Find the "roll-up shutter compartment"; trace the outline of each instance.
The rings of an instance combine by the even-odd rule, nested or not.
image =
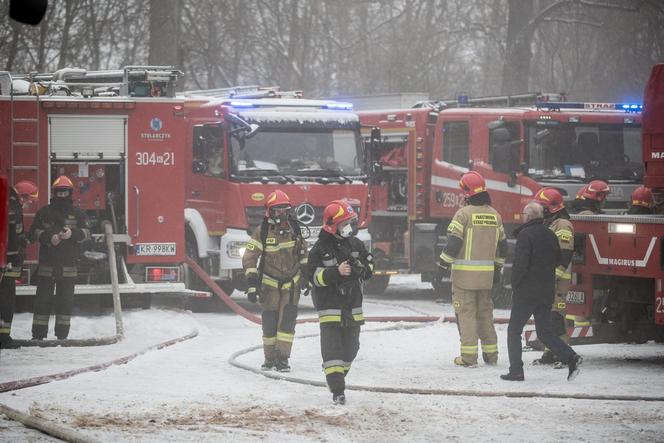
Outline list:
[[[51,115],[49,119],[49,140],[51,157],[58,159],[94,159],[115,160],[124,158],[125,154],[127,120],[126,116],[107,116]]]

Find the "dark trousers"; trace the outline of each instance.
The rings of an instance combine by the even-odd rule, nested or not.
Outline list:
[[[49,320],[52,309],[53,295],[55,290],[56,315],[55,334],[59,340],[67,338],[70,327],[70,319],[73,303],[75,284],[75,278],[67,277],[38,277],[32,329],[33,338],[40,339],[46,338],[48,331]]]
[[[326,375],[326,380],[331,392],[335,394],[340,394],[344,392],[345,388],[345,376],[349,372],[351,365],[359,350],[360,326],[353,326],[343,327],[338,323],[321,323],[320,328],[321,352],[323,360],[323,369]]]
[[[16,281],[14,277],[3,276],[0,282],[0,342],[10,335],[11,329],[16,303]]]
[[[510,364],[510,373],[523,373],[523,368],[521,338],[524,327],[531,316],[534,316],[537,336],[540,341],[564,362],[568,362],[575,353],[571,347],[563,342],[552,330],[551,319],[551,303],[543,303],[533,300],[514,297],[513,302],[510,319],[508,327],[508,349]]]

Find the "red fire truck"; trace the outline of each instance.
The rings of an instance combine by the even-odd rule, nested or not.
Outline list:
[[[113,222],[122,295],[142,295],[144,301],[153,293],[188,294],[184,284],[192,277],[183,263],[184,255],[189,253],[229,289],[242,286],[241,257],[246,239],[263,217],[263,198],[278,187],[288,193],[296,206],[295,212],[312,242],[322,224],[322,210],[328,201],[339,198],[349,198],[360,213],[359,237],[369,243],[367,224],[367,190],[365,168],[358,118],[347,103],[279,97],[278,88],[252,88],[175,95],[175,86],[182,73],[169,67],[129,67],[116,71],[87,71],[80,69],[64,69],[55,73],[17,77],[5,72],[0,74],[0,154],[10,181],[31,180],[38,184],[40,200],[24,212],[28,227],[37,209],[48,202],[52,179],[66,173],[75,183],[74,201],[89,215],[96,241],[84,245],[77,294],[110,294],[108,267],[101,240],[101,221]],[[35,246],[30,247],[27,271],[19,295],[35,293],[31,278],[35,263]]]
[[[421,273],[423,281],[431,281],[436,289],[444,285],[435,281],[436,262],[449,220],[464,201],[457,184],[460,176],[471,167],[486,178],[494,206],[500,213],[508,231],[520,223],[521,210],[541,186],[553,186],[561,190],[568,201],[573,199],[578,189],[591,179],[599,177],[609,180],[613,191],[606,207],[611,210],[623,209],[633,189],[641,183],[642,171],[640,144],[640,112],[629,105],[543,101],[540,94],[525,95],[470,100],[439,102],[409,109],[370,111],[359,112],[366,139],[372,127],[381,129],[372,144],[371,160],[380,164],[371,181],[371,232],[378,273],[371,281],[370,291],[380,293],[387,287],[390,275],[403,271]]]
[[[575,232],[575,254],[573,261],[572,287],[567,297],[568,314],[575,319],[577,327],[570,331],[574,344],[613,342],[643,342],[653,339],[664,342],[664,215],[622,215],[572,216]],[[656,196],[664,197],[664,63],[653,68],[644,96],[643,125],[643,156],[645,164],[644,184],[652,189]]]

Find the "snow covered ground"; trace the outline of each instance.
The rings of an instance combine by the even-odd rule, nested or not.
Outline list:
[[[0,403],[56,421],[102,441],[281,441],[298,442],[321,441],[512,441],[555,440],[596,441],[662,441],[664,437],[664,402],[634,402],[561,399],[389,394],[348,390],[346,407],[332,406],[330,393],[324,388],[270,379],[228,364],[230,354],[260,343],[260,327],[230,313],[197,314],[157,309],[124,313],[127,338],[120,344],[91,348],[28,348],[1,351],[0,382],[53,373],[101,363],[198,330],[197,338],[139,356],[127,364],[31,388],[0,394]],[[506,325],[498,325],[500,360],[498,367],[458,368],[451,361],[458,351],[458,335],[455,324],[438,323],[407,329],[377,331],[390,325],[372,323],[364,327],[360,353],[347,380],[349,384],[386,387],[471,390],[476,392],[509,391],[576,394],[664,396],[664,346],[651,343],[640,345],[595,345],[576,348],[586,358],[580,376],[572,383],[565,381],[566,371],[528,365],[539,353],[525,353],[526,382],[504,382],[497,377],[507,369]],[[413,276],[399,276],[384,297],[367,299],[366,315],[405,315],[453,313],[449,304],[434,304],[431,292]],[[323,381],[318,337],[314,337],[296,339],[292,355],[293,377]],[[115,331],[112,316],[100,317],[74,317],[71,338],[111,335]],[[52,441],[48,438],[8,420],[0,420],[0,441]],[[25,339],[29,334],[31,314],[17,314],[13,336]],[[262,361],[261,350],[239,356],[238,362],[258,367]],[[318,324],[298,325],[297,336],[317,334]],[[309,299],[304,299],[301,317],[314,316]],[[496,316],[509,315],[497,309]],[[243,296],[237,292],[233,295],[240,301]]]

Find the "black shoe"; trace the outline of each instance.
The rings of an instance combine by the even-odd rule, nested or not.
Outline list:
[[[41,341],[45,339],[47,337],[39,336],[34,336],[33,335],[32,340],[39,341]]]
[[[57,339],[60,340],[66,340],[67,338],[67,336],[57,336]]]
[[[288,359],[284,357],[277,359],[275,363],[275,367],[278,372],[290,372],[291,368],[288,362]]]
[[[533,365],[551,365],[555,363],[556,362],[556,358],[554,354],[550,352],[544,352],[540,359],[536,359],[533,361]]]
[[[524,374],[522,373],[515,373],[509,372],[509,373],[501,375],[500,376],[501,379],[509,381],[524,381]]]
[[[574,354],[568,362],[568,367],[569,371],[567,379],[569,382],[575,379],[580,371],[580,367],[584,359],[578,354]]]
[[[262,365],[261,366],[261,370],[266,371],[267,371],[271,370],[275,368],[275,361],[271,359],[266,359]]]
[[[0,341],[0,348],[3,349],[16,349],[20,348],[20,345],[15,342],[10,336],[5,336]]]
[[[346,401],[345,395],[343,393],[341,394],[334,394],[333,397],[333,403],[336,405],[345,405]]]

